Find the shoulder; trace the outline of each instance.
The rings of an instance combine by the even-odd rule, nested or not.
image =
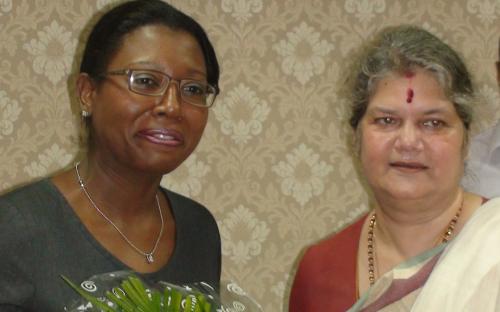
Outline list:
[[[464,209],[463,213],[466,221],[456,238],[453,240],[464,240],[471,239],[474,237],[483,237],[482,240],[495,240],[496,244],[500,243],[500,197],[496,197],[489,199],[487,199],[476,196],[475,197],[476,204],[471,209]],[[466,235],[466,239],[462,237]],[[468,208],[466,205],[464,208]]]
[[[55,195],[51,191],[50,183],[46,180],[41,180],[15,189],[0,196],[0,276],[2,276],[0,286],[0,301],[13,302],[32,296],[34,291],[33,280],[33,272],[39,266],[43,266],[40,261],[41,256],[40,250],[46,250],[47,246],[43,246],[44,249],[39,249],[37,238],[46,237],[47,225],[41,218],[50,218],[51,211],[38,209],[43,206],[42,202]],[[15,292],[5,293],[5,287]]]
[[[48,179],[41,179],[43,180],[36,181],[14,189],[0,196],[0,203],[4,204],[9,203],[15,203],[19,205],[28,204],[26,203],[32,204],[37,201],[41,201],[48,198],[53,198],[55,193],[55,189]]]
[[[16,247],[20,244],[24,245],[33,243],[33,238],[42,236],[49,226],[53,224],[52,219],[58,216],[56,206],[61,200],[54,187],[47,178],[15,189],[1,196],[0,197],[0,237],[2,237],[0,245]]]
[[[46,213],[42,211],[41,207],[45,207],[47,202],[57,200],[57,193],[54,188],[46,178],[15,189],[7,193],[0,196],[0,220],[6,221],[10,218],[14,218],[16,216],[23,216],[26,218],[35,214],[45,215]]]
[[[219,230],[215,219],[209,210],[203,205],[194,200],[182,195],[169,190],[163,189],[170,203],[175,222],[176,232],[176,245],[174,255],[170,260],[169,265],[169,271],[174,275],[169,277],[170,280],[174,276],[179,276],[179,281],[189,279],[196,281],[202,280],[219,287],[221,268],[221,242]]]
[[[164,191],[170,203],[174,218],[178,228],[181,232],[185,234],[189,233],[192,238],[201,236],[199,235],[215,236],[216,240],[220,240],[220,237],[218,227],[214,217],[210,211],[202,204],[192,199],[178,193],[163,188]]]
[[[205,206],[198,202],[192,199],[180,194],[170,190],[162,188],[168,199],[170,203],[175,217],[187,217],[191,218],[195,217],[199,217],[215,223],[215,220],[212,214]]]
[[[496,248],[500,243],[500,198],[492,198],[475,210],[473,214],[460,232],[448,245],[444,251],[421,292],[416,304],[425,302],[426,306],[438,306],[447,311],[464,311],[463,307],[468,307],[474,297],[479,294],[482,300],[476,301],[476,309],[464,309],[468,311],[476,310],[483,311],[485,309],[477,308],[477,304],[490,300],[498,302],[498,269],[500,265],[500,249]],[[460,295],[454,296],[454,300],[448,300],[451,293]]]
[[[303,261],[310,262],[330,262],[331,259],[341,258],[341,261],[345,260],[345,254],[356,254],[362,227],[366,216],[363,216],[352,224],[333,235],[315,244],[308,248],[304,256]]]
[[[291,312],[308,311],[316,311],[321,307],[329,311],[345,311],[354,303],[356,296],[356,262],[358,245],[362,227],[366,216],[364,216],[336,234],[308,248],[301,260],[291,290],[289,306]]]
[[[481,205],[475,210],[471,217],[471,218],[483,219],[489,223],[496,222],[500,220],[500,197],[495,197],[488,199],[481,197],[482,201]]]
[[[167,196],[170,202],[173,206],[177,205],[181,205],[187,209],[191,210],[195,210],[201,212],[209,213],[205,206],[198,202],[190,198],[178,193],[168,189],[164,188],[162,188],[162,190]],[[175,208],[174,206],[173,209]]]
[[[335,271],[341,266],[350,265],[355,262],[361,230],[365,217],[363,217],[354,223],[330,237],[307,248],[299,264],[299,271],[306,275],[312,274],[320,277],[323,273]]]
[[[62,222],[68,221],[67,211],[65,208],[65,200],[48,178],[37,181],[15,189],[1,196],[0,197],[0,237],[5,238],[1,240],[0,245],[7,246],[7,245],[14,246],[22,244],[31,244],[38,243],[47,238],[47,233],[60,231]]]

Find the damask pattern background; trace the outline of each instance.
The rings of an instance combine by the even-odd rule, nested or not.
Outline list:
[[[374,32],[385,26],[403,23],[417,24],[433,32],[462,53],[475,79],[480,96],[477,106],[473,134],[500,119],[500,101],[494,70],[500,34],[500,0],[172,0],[171,3],[195,17],[207,30],[215,45],[222,67],[221,94],[212,110],[204,138],[195,152],[179,169],[164,178],[162,184],[204,203],[217,217],[223,241],[223,278],[235,280],[269,311],[285,311],[288,292],[295,264],[303,248],[344,226],[368,209],[369,201],[357,176],[348,144],[350,131],[346,125],[347,105],[339,91],[346,73],[344,67],[357,47]],[[73,83],[89,19],[111,0],[0,0],[0,190],[4,191],[73,164],[79,153],[80,118]]]

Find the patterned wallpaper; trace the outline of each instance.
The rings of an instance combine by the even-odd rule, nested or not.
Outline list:
[[[235,280],[261,303],[265,311],[285,311],[287,294],[297,257],[303,247],[339,229],[368,209],[368,199],[356,175],[347,143],[350,133],[346,125],[346,103],[338,91],[346,71],[342,68],[355,48],[375,31],[387,25],[410,23],[420,25],[444,39],[463,54],[475,78],[482,99],[477,106],[477,121],[474,132],[487,127],[500,117],[500,98],[496,84],[494,66],[500,34],[500,0],[173,0],[173,4],[196,18],[207,30],[214,43],[222,65],[221,94],[212,110],[204,138],[195,153],[175,172],[165,177],[162,183],[205,204],[217,217],[223,241],[223,278]],[[80,124],[73,86],[83,29],[93,14],[107,4],[110,0],[0,0],[0,189],[4,190],[49,174],[72,163],[78,152]]]

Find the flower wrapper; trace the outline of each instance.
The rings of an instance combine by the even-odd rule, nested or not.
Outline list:
[[[91,312],[95,311],[114,312],[216,312],[262,312],[262,308],[238,286],[232,282],[222,282],[220,295],[210,284],[201,282],[184,285],[177,285],[162,281],[154,284],[150,284],[139,278],[136,274],[126,271],[120,271],[105,274],[96,275],[77,285],[64,277],[63,278],[71,287],[81,295],[80,299],[66,306],[64,311],[73,312]]]

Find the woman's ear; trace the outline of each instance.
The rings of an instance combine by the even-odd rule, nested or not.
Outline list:
[[[82,112],[82,117],[88,117],[92,114],[93,104],[93,100],[96,89],[95,83],[90,76],[86,73],[79,73],[76,83],[76,89],[79,102],[81,106]]]

